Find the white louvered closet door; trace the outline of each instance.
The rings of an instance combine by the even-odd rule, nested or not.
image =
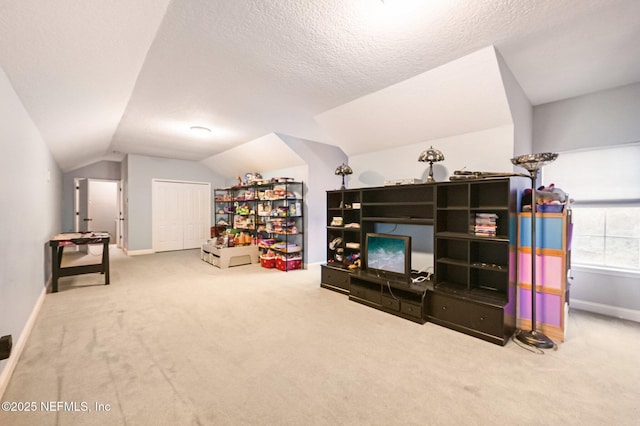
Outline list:
[[[153,181],[153,251],[165,251],[198,248],[209,238],[210,220],[210,186],[206,184],[163,181]]]
[[[183,237],[183,249],[201,248],[203,242],[207,240],[210,236],[210,191],[209,186],[198,184],[185,184],[183,190],[183,220],[184,228]]]

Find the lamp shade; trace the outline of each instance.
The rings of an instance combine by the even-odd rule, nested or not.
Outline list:
[[[419,157],[418,161],[423,162],[427,162],[432,163],[442,161],[445,159],[444,156],[440,150],[435,149],[431,146],[430,148],[422,152]]]
[[[353,172],[350,166],[347,165],[343,163],[335,169],[335,175],[339,175],[343,176],[352,174]]]
[[[557,158],[559,154],[555,153],[547,152],[548,153],[527,154],[516,157],[511,159],[512,164],[524,168],[530,172],[534,172],[538,170],[542,167],[552,162]]]
[[[344,163],[341,164],[341,165],[337,167],[335,171],[335,175],[339,175],[342,176],[342,184],[341,188],[342,190],[346,189],[345,180],[345,176],[353,173],[353,171],[350,166],[349,166]]]
[[[440,150],[435,149],[431,146],[430,148],[422,152],[419,157],[417,161],[424,162],[429,162],[429,170],[428,174],[427,183],[434,183],[435,181],[433,174],[433,163],[442,161],[444,160],[444,156]]]

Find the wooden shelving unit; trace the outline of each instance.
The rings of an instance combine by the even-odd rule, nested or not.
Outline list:
[[[344,293],[349,293],[349,265],[359,258],[362,242],[361,223],[361,190],[347,190],[327,191],[327,220],[326,233],[327,237],[326,252],[327,264],[322,266],[321,287]],[[357,223],[358,227],[345,226]]]
[[[321,287],[349,294],[349,284],[351,272],[358,272],[358,269],[349,269],[348,265],[352,263],[349,258],[360,254],[367,232],[372,232],[376,223],[427,225],[433,225],[434,197],[434,185],[430,184],[376,187],[331,191],[327,191],[327,264],[322,266]],[[329,244],[339,237],[342,245],[330,249]],[[342,225],[336,227],[334,218],[342,218]],[[359,248],[352,247],[353,243],[360,244]],[[336,253],[342,253],[339,257],[336,261]]]
[[[437,185],[435,233],[435,279],[434,288],[429,298],[428,319],[433,322],[503,346],[516,329],[516,245],[517,216],[520,195],[527,182],[526,178],[513,177],[497,179],[489,179],[441,183]],[[475,230],[477,214],[494,216],[494,234],[486,235]]]
[[[519,203],[522,192],[530,185],[530,179],[520,176],[509,177],[355,189],[327,192],[327,245],[339,237],[344,250],[346,242],[364,242],[367,232],[373,232],[377,223],[424,225],[434,227],[434,277],[431,283],[408,290],[391,282],[381,283],[360,269],[350,272],[343,260],[336,261],[334,248],[327,248],[327,264],[322,267],[321,287],[349,294],[351,300],[418,322],[429,321],[501,345],[506,344],[516,327],[517,238]],[[476,227],[476,217],[491,217],[489,231],[483,234]],[[359,222],[359,228],[347,228],[345,224]],[[337,224],[334,218],[342,218],[342,224]],[[360,209],[352,209],[355,203]],[[397,297],[396,291],[404,297]]]

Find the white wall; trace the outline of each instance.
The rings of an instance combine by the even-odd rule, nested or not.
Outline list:
[[[341,164],[347,162],[347,157],[343,151],[337,147],[317,142],[281,135],[283,141],[299,155],[307,164],[307,171],[308,175],[305,181],[305,240],[306,246],[305,251],[306,263],[326,262],[326,231],[325,227],[327,223],[326,216],[326,190],[340,189],[341,177],[335,175],[335,169]]]
[[[63,174],[63,197],[62,201],[63,207],[62,215],[63,225],[63,230],[68,231],[74,231],[75,227],[74,220],[75,216],[74,211],[74,197],[75,191],[74,178],[87,178],[111,180],[117,181],[121,179],[121,163],[113,161],[101,161]]]
[[[125,156],[121,163],[121,175],[120,175],[122,195],[122,216],[125,220],[122,221],[121,235],[122,239],[121,246],[125,251],[128,246],[128,219],[127,221],[129,208],[128,207],[128,167],[129,157]]]
[[[583,268],[574,268],[570,282],[570,306],[575,308],[640,322],[640,308],[638,303],[640,299],[640,278],[635,274],[581,267]]]
[[[350,157],[349,164],[353,170],[348,186],[352,188],[382,186],[386,179],[411,178],[418,178],[426,182],[428,174],[428,163],[419,162],[418,158],[421,152],[431,146],[442,151],[445,158],[443,162],[434,164],[434,178],[438,181],[446,181],[455,170],[463,169],[477,171],[514,172],[510,160],[513,156],[514,146],[514,132],[512,124],[486,130],[438,139]],[[412,268],[419,269],[433,266],[433,231],[432,227],[382,224],[377,227],[377,232],[388,232],[413,236],[412,245]]]
[[[198,162],[182,160],[178,160],[130,154],[127,157],[126,166],[127,183],[126,188],[127,208],[125,212],[125,222],[126,234],[125,249],[129,252],[152,250],[152,178],[182,181],[210,182],[212,190],[217,187],[225,186],[223,178],[217,175],[204,165]],[[211,221],[213,225],[214,218],[212,217]],[[215,197],[212,192],[211,199]],[[214,211],[212,207],[212,215]]]
[[[3,240],[0,248],[0,335],[13,335],[14,350],[10,360],[0,361],[0,397],[3,393],[9,371],[14,364],[19,349],[25,342],[23,331],[32,313],[42,299],[45,285],[50,276],[50,250],[47,244],[50,238],[61,230],[62,173],[42,139],[38,131],[14,90],[4,71],[0,67],[0,197],[2,204],[0,211],[0,223]]]
[[[504,87],[505,93],[509,106],[512,122],[514,123],[513,146],[513,157],[533,152],[532,151],[532,135],[533,117],[532,106],[522,88],[499,52],[496,52],[502,80]],[[523,170],[515,170],[520,172]]]
[[[441,151],[446,159],[442,162],[434,164],[434,176],[437,182],[447,180],[454,171],[462,169],[477,171],[513,172],[513,167],[510,160],[513,156],[513,126],[508,125],[486,130],[427,141],[417,144],[401,146],[395,148],[353,156],[349,158],[349,163],[354,172],[349,181],[349,186],[354,188],[363,187],[380,186],[384,184],[385,179],[410,178],[418,178],[426,181],[428,174],[428,163],[417,162],[421,152],[431,146]]]
[[[533,147],[536,152],[560,152],[579,149],[600,147],[604,148],[614,145],[633,143],[640,141],[640,83],[634,84],[570,99],[537,106],[533,110]],[[623,274],[602,270],[582,269],[576,268],[571,286],[571,306],[629,319],[640,321],[640,276]],[[600,174],[600,179],[613,187],[617,186],[616,177]],[[563,187],[559,181],[558,186],[571,194],[580,193],[582,188]],[[636,165],[640,164],[640,157],[634,162]],[[596,175],[600,170],[593,170]]]
[[[559,152],[576,149],[590,148],[629,143],[640,141],[640,83],[633,84],[556,102],[535,106],[533,110],[534,125],[533,130],[534,146],[537,152],[544,152],[548,151]]]
[[[254,171],[258,171],[266,179],[277,177],[289,177],[305,183],[304,206],[305,241],[304,256],[305,263],[313,263],[326,261],[325,257],[326,233],[325,229],[326,223],[326,190],[339,189],[340,185],[340,177],[334,174],[335,168],[339,165],[348,161],[344,152],[339,148],[335,146],[282,134],[271,134],[267,137],[258,139],[239,149],[234,149],[233,153],[251,152],[250,147],[256,147],[256,141],[261,141],[271,149],[285,153],[284,160],[291,166],[274,168],[271,161],[252,163],[242,159],[242,164],[253,164]],[[214,168],[219,159],[229,158],[226,152],[205,161],[207,165]],[[232,186],[237,184],[237,180],[228,176],[230,167],[224,167],[226,177],[225,186]],[[234,174],[245,175],[234,168]],[[275,165],[282,165],[283,161],[277,161]]]
[[[280,177],[287,177],[292,178],[296,181],[300,181],[304,182],[304,193],[303,212],[304,216],[303,220],[304,224],[303,228],[305,233],[304,236],[303,257],[303,261],[305,265],[310,261],[309,251],[315,249],[317,242],[311,241],[309,231],[309,217],[310,211],[308,195],[309,197],[309,168],[306,164],[302,166],[295,166],[279,169],[260,172],[264,179],[268,179]]]

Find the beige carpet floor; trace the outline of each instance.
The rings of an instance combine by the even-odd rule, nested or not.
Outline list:
[[[556,350],[537,355],[510,342],[503,348],[430,323],[419,325],[349,301],[346,296],[319,287],[320,266],[286,273],[253,265],[221,270],[202,261],[197,250],[128,257],[116,250],[112,252],[111,285],[106,287],[98,274],[61,278],[59,293],[47,295],[32,333],[2,401],[36,402],[35,412],[0,412],[0,425],[426,425],[549,425],[637,425],[640,418],[640,324],[571,310],[567,340]],[[80,258],[75,254],[66,256],[65,262],[93,260],[91,255]]]

